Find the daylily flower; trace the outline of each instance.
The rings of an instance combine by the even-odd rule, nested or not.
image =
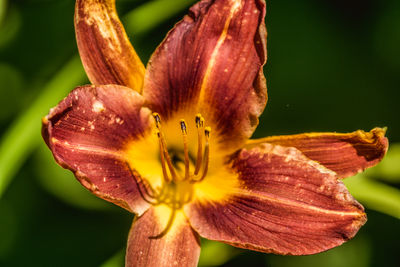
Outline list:
[[[346,134],[332,133],[313,133],[248,140],[258,124],[258,117],[265,107],[267,96],[263,67],[266,61],[265,0],[202,0],[191,8],[189,14],[171,30],[151,58],[146,69],[133,49],[118,18],[113,0],[78,0],[76,4],[75,23],[77,42],[84,67],[92,85],[77,87],[43,119],[43,136],[58,163],[73,172],[81,184],[97,196],[120,206],[137,215],[129,234],[126,257],[126,266],[196,266],[200,252],[199,237],[220,241],[237,247],[271,253],[298,255],[317,253],[337,246],[353,237],[366,220],[364,209],[349,193],[340,179],[357,173],[378,163],[385,154],[388,145],[384,129],[376,128],[369,132],[358,131]]]

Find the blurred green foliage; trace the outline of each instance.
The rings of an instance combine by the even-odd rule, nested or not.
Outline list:
[[[373,168],[366,170],[366,174],[380,180],[385,181],[389,183],[400,183],[400,143],[392,143],[388,152],[386,156],[381,163]]]
[[[202,240],[203,248],[200,261],[200,266],[357,266],[398,266],[400,262],[398,251],[400,236],[400,127],[399,119],[400,51],[400,0],[377,1],[367,0],[333,0],[275,1],[267,0],[268,63],[265,69],[269,91],[269,102],[254,137],[314,131],[335,131],[346,132],[362,129],[368,130],[377,126],[388,126],[388,138],[392,144],[387,156],[381,164],[366,172],[345,181],[351,192],[367,209],[369,220],[354,239],[342,246],[314,256],[294,257],[276,256],[242,250],[211,241]],[[123,264],[126,238],[133,216],[121,209],[95,198],[82,188],[71,174],[56,165],[40,137],[41,118],[75,86],[88,83],[78,57],[74,36],[73,22],[74,0],[0,0],[0,262],[0,266],[92,266],[117,267]],[[167,33],[195,0],[118,0],[117,6],[130,37],[138,53],[145,63]]]
[[[373,209],[400,219],[400,190],[388,185],[379,182],[374,180],[367,177],[363,174],[359,174],[354,177],[346,179],[345,184],[356,199],[368,207],[368,208]]]
[[[313,266],[336,267],[345,267],[343,266],[360,267],[371,266],[370,260],[372,251],[371,250],[371,241],[364,237],[360,238],[357,238],[350,242],[344,244],[336,249],[323,253],[311,256],[302,256],[298,257],[294,256],[270,256],[269,262],[271,267],[306,267]]]

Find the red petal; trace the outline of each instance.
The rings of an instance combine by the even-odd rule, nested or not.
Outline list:
[[[81,58],[86,72],[91,82],[96,85],[109,84],[115,84],[127,86],[141,93],[145,69],[140,59],[137,55],[132,46],[118,17],[115,5],[115,0],[77,0],[75,12],[75,27],[77,42]]]
[[[152,266],[156,267],[171,266],[197,266],[200,253],[200,247],[198,235],[192,229],[189,225],[186,219],[178,218],[179,222],[175,222],[171,229],[169,229],[168,233],[162,237],[156,238],[166,227],[160,223],[156,208],[151,208],[134,222],[129,235],[126,257],[126,267],[139,266]]]
[[[190,14],[176,25],[153,55],[148,65],[143,94],[149,103],[152,110],[158,112],[164,117],[169,117],[182,110],[191,113],[194,117],[196,113],[200,113],[205,117],[206,123],[211,124],[213,131],[223,139],[227,147],[232,146],[238,147],[251,135],[258,122],[258,117],[264,109],[267,98],[265,80],[261,69],[266,60],[266,31],[264,22],[265,12],[265,2],[261,0],[244,0],[240,1],[226,0],[203,0],[190,9]]]
[[[150,123],[149,117],[150,111],[142,107],[143,99],[139,94],[128,88],[116,85],[114,86],[88,86],[75,89],[58,106],[51,110],[49,115],[44,118],[42,131],[44,139],[52,151],[56,160],[60,165],[73,171],[80,182],[96,195],[134,212],[141,214],[147,209],[148,205],[140,196],[135,179],[128,166],[123,149],[126,142],[135,141],[146,134]]]
[[[295,147],[304,153],[308,157],[313,160],[317,161],[326,167],[336,172],[341,179],[355,174],[375,165],[380,162],[386,153],[388,148],[388,139],[384,136],[386,130],[379,128],[375,128],[369,132],[365,132],[360,130],[355,132],[346,134],[334,133],[310,133],[294,135],[269,137],[256,140],[249,140],[248,147],[265,143],[276,144],[289,147]]]
[[[259,251],[283,254],[301,255],[317,253],[339,245],[353,237],[366,220],[363,208],[358,202],[354,200],[342,183],[336,178],[335,174],[317,163],[310,160],[296,149],[265,144],[250,150],[244,149],[231,160],[231,167],[233,172],[232,179],[239,179],[240,188],[234,191],[222,201],[213,201],[199,200],[186,207],[185,211],[193,228],[203,237],[228,243],[240,247]]]

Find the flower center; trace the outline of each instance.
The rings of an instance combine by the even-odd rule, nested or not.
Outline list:
[[[182,137],[182,142],[183,154],[178,152],[181,150],[168,150],[166,139],[164,133],[162,132],[161,119],[158,113],[153,113],[157,130],[157,136],[159,140],[160,159],[162,168],[164,182],[168,183],[186,181],[190,183],[197,183],[203,180],[207,174],[209,162],[209,141],[211,129],[204,126],[204,119],[200,114],[196,115],[195,120],[198,138],[197,145],[198,145],[196,159],[192,161],[189,155],[187,125],[184,119],[179,121]],[[180,166],[182,162],[184,166],[184,172],[180,171]],[[203,145],[203,138],[205,142]]]
[[[176,145],[172,148],[167,147],[167,141],[163,132],[161,120],[159,114],[153,113],[158,141],[159,151],[159,157],[162,173],[162,180],[160,185],[156,186],[145,179],[139,177],[137,186],[143,199],[153,205],[159,205],[163,204],[168,206],[174,210],[180,209],[192,199],[193,195],[193,185],[202,181],[207,175],[209,164],[210,142],[210,127],[205,127],[204,123],[204,119],[200,114],[196,115],[195,120],[197,135],[197,152],[189,155],[188,136],[188,127],[184,120],[178,121],[182,140],[182,147],[177,149]]]
[[[209,164],[210,142],[209,143],[211,128],[204,125],[204,118],[199,114],[195,116],[195,122],[197,134],[197,152],[189,155],[188,132],[188,128],[186,123],[183,119],[179,121],[179,125],[175,125],[180,128],[182,142],[182,147],[177,149],[176,145],[172,148],[168,148],[166,138],[163,132],[160,114],[153,113],[159,145],[159,157],[161,165],[163,179],[160,186],[155,186],[145,179],[138,176],[137,184],[139,192],[144,200],[154,206],[161,205],[167,205],[171,210],[168,222],[163,231],[158,235],[152,238],[158,238],[166,234],[170,228],[174,220],[177,211],[192,200],[193,196],[193,185],[202,181],[207,175]],[[127,163],[127,165],[133,176],[133,171]]]

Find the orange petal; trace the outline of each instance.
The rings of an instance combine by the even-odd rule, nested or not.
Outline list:
[[[141,266],[167,267],[172,266],[197,266],[200,253],[200,243],[198,235],[192,230],[182,213],[179,213],[172,226],[164,236],[157,237],[161,232],[165,230],[165,226],[163,218],[159,218],[165,214],[159,208],[151,208],[134,222],[130,231],[127,248],[126,259],[126,267]]]
[[[264,144],[249,150],[243,149],[234,156],[226,168],[231,169],[231,177],[209,177],[209,179],[239,179],[238,187],[230,189],[230,194],[223,199],[206,198],[195,198],[193,202],[185,206],[185,212],[193,228],[203,237],[224,242],[239,247],[260,251],[280,254],[303,255],[317,253],[337,246],[354,236],[367,219],[363,208],[349,193],[341,181],[337,179],[335,173],[327,169],[306,157],[297,149],[268,144]]]
[[[137,55],[132,46],[118,17],[115,6],[115,0],[77,0],[75,10],[75,28],[78,47],[81,58],[86,72],[92,84],[98,85],[107,84],[114,84],[123,85],[132,88],[140,93],[142,90],[143,81],[145,69],[140,59]]]
[[[339,133],[309,133],[294,135],[280,136],[276,136],[253,140],[249,140],[247,144],[248,148],[264,143],[268,143],[280,145],[288,147],[294,147],[298,149],[311,159],[317,161],[329,169],[337,173],[340,178],[344,178],[355,174],[375,165],[380,162],[386,153],[388,148],[388,139],[384,136],[386,130],[381,128],[375,128],[369,132],[365,132],[360,130],[352,133],[343,134]]]
[[[166,38],[153,55],[148,64],[143,93],[152,110],[159,113],[165,118],[171,117],[180,111],[189,113],[194,117],[196,113],[201,113],[214,132],[227,147],[239,148],[248,137],[250,137],[258,123],[258,117],[265,107],[267,96],[265,80],[262,69],[266,61],[266,32],[264,20],[265,14],[265,2],[261,0],[203,0],[191,8],[189,14],[171,30]]]
[[[129,159],[124,151],[126,142],[132,143],[147,135],[150,128],[150,111],[142,106],[144,100],[137,92],[125,87],[114,85],[94,86],[79,87],[73,91],[62,101],[43,120],[42,135],[50,148],[57,162],[63,167],[73,171],[79,182],[97,196],[114,203],[132,212],[141,214],[150,206],[141,196],[138,186],[139,178],[137,172],[133,173],[127,163]]]

